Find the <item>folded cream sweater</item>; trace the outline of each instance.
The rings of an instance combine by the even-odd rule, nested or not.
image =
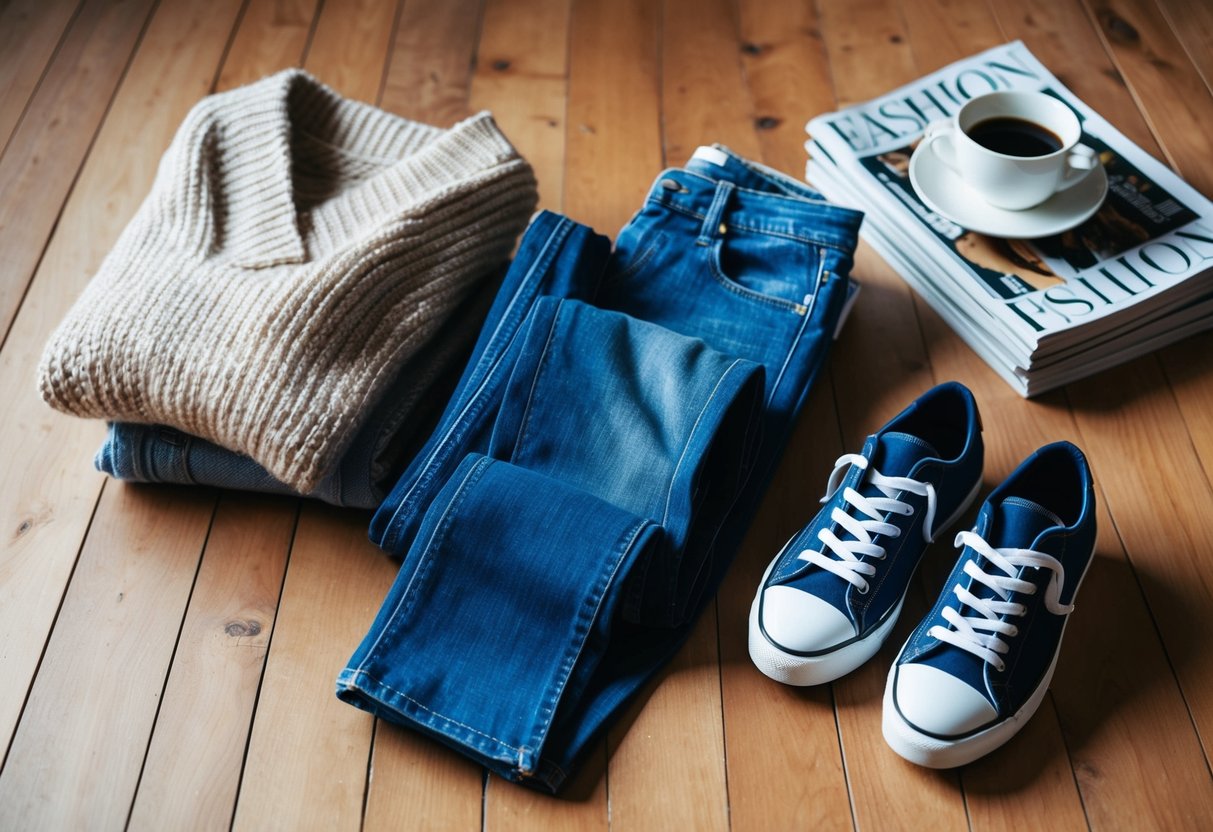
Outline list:
[[[370,106],[347,100],[300,70],[287,70],[240,89],[205,98],[191,111],[162,160],[151,193],[46,347],[39,370],[41,394],[52,407],[78,416],[168,424],[252,457],[278,478],[306,494],[334,467],[364,418],[404,363],[423,346],[479,281],[505,260],[538,201],[533,173],[485,112],[444,130],[405,120]]]

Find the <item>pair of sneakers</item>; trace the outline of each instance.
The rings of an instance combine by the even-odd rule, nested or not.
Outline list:
[[[1081,450],[1066,441],[1039,448],[988,496],[971,531],[960,531],[954,542],[962,551],[937,601],[903,646],[888,675],[883,703],[883,736],[894,751],[912,762],[939,769],[968,763],[1007,742],[1036,711],[1049,685],[1072,602],[1092,557],[1095,539],[1095,506],[1091,473]],[[842,455],[830,477],[822,511],[771,561],[754,600],[749,619],[749,654],[758,668],[776,681],[802,686],[829,682],[859,667],[879,650],[898,620],[912,575],[928,545],[963,515],[981,488],[984,451],[979,413],[970,390],[952,381],[931,389],[866,440],[862,453]]]

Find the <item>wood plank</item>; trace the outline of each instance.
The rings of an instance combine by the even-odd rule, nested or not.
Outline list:
[[[0,342],[8,332],[68,194],[125,69],[153,5],[151,0],[87,0],[74,20],[19,125],[15,129],[0,161],[0,249],[7,253],[0,263]]]
[[[1200,0],[1157,0],[1160,9],[1165,16],[1176,38],[1183,44],[1187,57],[1195,66],[1205,83],[1205,87],[1213,91],[1213,52],[1210,48],[1213,43],[1213,10],[1208,3]]]
[[[445,127],[469,115],[470,82],[484,0],[419,0],[419,2],[404,2],[398,22],[382,99],[382,106],[406,117]]]
[[[759,513],[718,595],[718,628],[730,822],[733,829],[845,828],[852,824],[830,688],[798,689],[772,682],[754,668],[748,656],[747,623],[750,604],[765,567],[787,538],[815,512],[818,486],[807,473],[828,471],[841,449],[829,368],[818,381]],[[812,34],[817,18],[811,6],[745,2],[734,15],[718,4],[709,10],[671,7],[669,17],[700,21],[692,27],[667,27],[666,65],[695,65],[697,53],[734,57],[705,64],[689,74],[666,73],[666,144],[684,143],[680,156],[688,155],[699,141],[719,140],[743,154],[774,166],[799,179],[804,174],[803,125],[807,113],[834,106],[825,56]]]
[[[856,823],[858,827],[968,829],[960,783],[955,772],[932,772],[904,762],[886,747],[881,733],[882,697],[888,669],[899,648],[927,608],[930,569],[925,567],[909,593],[899,622],[883,648],[870,662],[833,684],[839,727]],[[858,450],[865,437],[935,382],[909,288],[866,244],[860,244],[854,272],[864,288],[834,354],[834,375],[845,448]],[[839,107],[865,100],[919,77],[899,10],[894,3],[877,0],[853,4],[832,0],[820,3],[820,29],[824,37]],[[881,367],[880,384],[872,384],[872,367]],[[934,560],[928,554],[924,567]]]
[[[1152,0],[1080,0],[1099,29],[1108,50],[1127,82],[1138,104],[1167,155],[1190,184],[1209,197],[1213,197],[1213,170],[1206,161],[1213,156],[1213,137],[1208,129],[1209,112],[1213,112],[1213,97],[1185,53],[1183,47]]]
[[[1081,611],[1073,620],[1052,690],[1091,828],[1118,828],[1127,817],[1151,818],[1159,828],[1181,828],[1208,811],[1208,771],[1202,771],[1201,748],[1190,734],[1188,710],[1159,641],[1157,627],[1141,597],[1142,583],[1130,562],[1108,510],[1107,483],[1098,479],[1101,500],[1099,558],[1084,583]],[[1157,153],[1157,146],[1122,77],[1102,50],[1100,39],[1079,4],[1033,0],[1014,10],[992,5],[1007,38],[1019,38],[1078,95],[1089,102],[1147,152]],[[1089,410],[1092,404],[1071,388],[1068,394],[1076,412]],[[1137,785],[1164,770],[1168,778],[1145,793]],[[1104,379],[1101,385],[1132,383],[1123,377]],[[1109,447],[1107,457],[1115,463],[1119,458],[1115,448]],[[1119,465],[1101,470],[1119,477]],[[1165,444],[1167,433],[1161,432],[1154,441]],[[1172,349],[1190,348],[1191,341]]]
[[[570,216],[612,236],[641,205],[649,184],[661,167],[659,49],[660,9],[646,3],[576,3],[571,28],[565,206]],[[702,617],[686,646],[608,733],[611,749],[608,780],[611,823],[626,828],[688,824],[696,828],[718,828],[727,824],[714,608]],[[654,770],[664,771],[660,782],[647,774]],[[602,87],[602,78],[612,78],[610,86]]]
[[[228,90],[251,83],[275,71],[289,67],[302,65],[320,6],[319,0],[254,0],[247,4],[223,64],[216,87],[219,90]]]
[[[309,504],[300,516],[254,722],[233,825],[233,830],[360,829],[373,724],[372,717],[335,699],[332,681],[368,628],[393,579],[397,566],[367,540],[365,513]]]
[[[367,830],[394,830],[410,828],[456,832],[481,829],[485,770],[457,752],[413,731],[381,720],[375,720],[373,754],[363,828]],[[514,786],[512,791],[524,791]]]
[[[397,4],[373,0],[326,0],[322,6],[314,37],[306,56],[305,67],[344,95],[370,102],[378,101],[390,47]]]
[[[53,56],[70,22],[81,6],[81,0],[14,0],[0,8],[0,152],[5,147]]]
[[[639,0],[611,3],[600,0],[579,0],[574,4],[570,33],[568,121],[565,173],[565,211],[571,218],[612,237],[640,207],[652,180],[662,166],[657,32],[659,8]]]
[[[146,758],[128,828],[136,830],[193,829],[226,829],[230,826],[250,724],[275,617],[288,551],[295,523],[296,501],[285,498],[229,494],[221,497],[205,549]],[[133,524],[137,518],[123,518]]]
[[[11,829],[121,829],[126,822],[162,688],[179,631],[182,610],[188,599],[215,500],[214,491],[199,489],[157,489],[132,487],[107,489],[81,557],[0,778],[0,826]]]
[[[471,109],[490,108],[503,129],[535,169],[540,191],[540,207],[559,212],[563,208],[569,53],[570,0],[490,0],[486,3],[471,88]],[[600,744],[558,799],[515,785],[490,774],[485,786],[484,829],[606,829],[607,823],[605,744]]]
[[[608,794],[611,826],[623,829],[728,829],[728,810],[721,714],[715,604],[700,617],[686,644],[631,705],[608,734],[612,750],[609,766]]]
[[[44,343],[150,188],[159,158],[187,111],[210,86],[239,9],[237,0],[165,5],[153,19],[68,202],[0,357],[0,386],[9,393],[0,400],[0,417],[7,428],[0,454],[7,461],[9,475],[0,480],[0,527],[11,530],[0,543],[0,669],[8,683],[0,687],[0,740],[7,746],[95,508],[103,477],[87,472],[101,433],[99,424],[52,413],[40,400],[31,381]],[[91,749],[74,743],[62,765],[84,764]],[[59,692],[67,698],[79,687]]]
[[[568,89],[568,32],[572,0],[491,0],[486,4],[470,94],[470,109],[490,109],[505,133],[534,168],[539,183],[540,207],[559,211],[563,203],[566,108]]]

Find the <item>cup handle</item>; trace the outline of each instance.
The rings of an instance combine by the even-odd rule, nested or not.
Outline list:
[[[937,121],[928,125],[924,134],[923,143],[926,149],[934,153],[938,159],[955,173],[960,174],[955,145],[952,133],[956,127],[952,121]]]
[[[1085,180],[1088,175],[1099,163],[1098,155],[1095,150],[1086,145],[1080,144],[1074,147],[1067,156],[1065,169],[1057,191],[1065,190]]]

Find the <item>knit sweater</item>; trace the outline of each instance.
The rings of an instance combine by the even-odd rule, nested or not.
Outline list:
[[[355,432],[404,363],[421,349],[477,283],[505,260],[538,201],[533,172],[497,128],[484,112],[445,130],[419,124],[342,97],[301,70],[287,70],[240,89],[204,98],[189,114],[161,161],[151,192],[45,349],[39,370],[41,395],[52,407],[78,416],[170,425],[252,457],[279,479],[306,494],[336,465]]]

